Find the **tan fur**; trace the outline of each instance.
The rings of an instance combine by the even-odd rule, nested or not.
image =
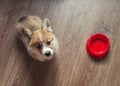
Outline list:
[[[44,56],[42,52],[42,48],[41,50],[38,48],[37,47],[39,44],[43,46],[41,47],[47,47],[46,49],[48,48],[53,51],[54,55],[57,53],[58,47],[58,43],[56,38],[52,31],[51,27],[50,22],[47,18],[43,19],[45,20],[43,21],[39,18],[35,16],[28,16],[24,18],[19,21],[17,25],[17,30],[19,33],[19,37],[25,45],[30,55],[34,58],[40,61],[44,61],[49,60],[53,58],[53,55],[49,57]],[[50,45],[47,44],[48,41],[50,41]]]

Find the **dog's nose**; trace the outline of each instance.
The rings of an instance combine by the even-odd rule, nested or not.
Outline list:
[[[47,56],[50,56],[51,55],[50,51],[48,51],[44,54]]]

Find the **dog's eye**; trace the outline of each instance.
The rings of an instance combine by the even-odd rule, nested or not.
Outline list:
[[[39,43],[37,46],[38,49],[42,49],[42,47]]]
[[[51,41],[47,41],[47,44],[50,45]]]

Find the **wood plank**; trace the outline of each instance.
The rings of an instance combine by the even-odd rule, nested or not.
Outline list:
[[[120,1],[118,0],[4,0],[0,0],[0,86],[120,86],[120,58],[120,42]],[[42,18],[48,17],[51,21],[54,32],[59,40],[60,48],[60,55],[51,61],[43,63],[37,61],[31,58],[28,54],[24,46],[17,38],[17,34],[14,27],[20,16],[24,15],[36,15]],[[89,57],[86,53],[86,49],[85,48],[88,37],[92,34],[97,32],[106,34],[110,38],[111,46],[110,51],[106,59],[99,61],[95,61]]]

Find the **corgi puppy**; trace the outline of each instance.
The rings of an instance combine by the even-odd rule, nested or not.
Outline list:
[[[50,20],[46,18],[43,21],[39,18],[35,16],[24,16],[20,18],[17,24],[16,28],[18,32],[19,38],[24,44],[27,49],[27,50],[32,57],[40,61],[42,61],[51,60],[54,56],[55,55],[57,54],[58,50],[58,42],[54,34],[53,35],[53,31],[51,27]]]

